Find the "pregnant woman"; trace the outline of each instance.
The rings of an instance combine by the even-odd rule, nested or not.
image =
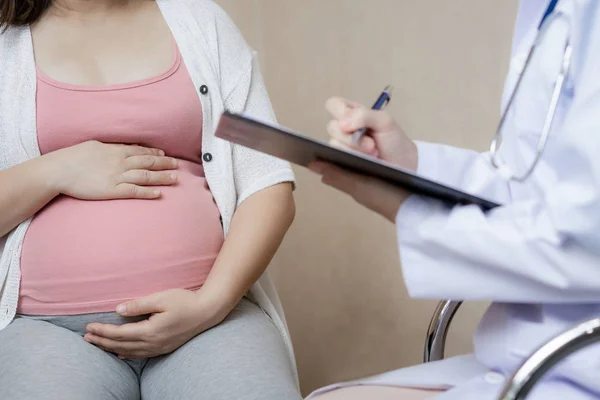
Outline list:
[[[265,270],[293,220],[292,171],[286,163],[214,138],[214,130],[224,109],[271,121],[275,120],[254,55],[226,14],[210,0],[0,0],[0,201],[0,399],[15,400],[117,399],[122,400],[210,399],[261,400],[300,399],[292,350],[281,308]]]

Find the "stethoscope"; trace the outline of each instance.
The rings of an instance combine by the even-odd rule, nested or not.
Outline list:
[[[522,174],[518,175],[511,170],[498,156],[499,147],[501,143],[505,121],[521,84],[524,76],[530,65],[534,53],[542,38],[542,31],[545,23],[553,13],[559,0],[552,0],[544,14],[538,28],[537,35],[529,52],[521,74],[518,79],[503,113],[494,138],[490,147],[491,163],[504,179],[508,181],[512,181],[523,182],[533,173],[543,154],[550,134],[555,117],[557,107],[568,72],[571,64],[572,48],[569,40],[567,40],[559,75],[555,84],[549,108],[545,118],[543,129],[537,145],[536,154],[532,163],[528,169]]]

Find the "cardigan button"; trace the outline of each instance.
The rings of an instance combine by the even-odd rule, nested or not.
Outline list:
[[[210,153],[204,153],[203,158],[202,156],[203,161],[207,162],[211,162],[213,158],[212,154]]]
[[[207,86],[205,85],[201,85],[199,89],[201,94],[204,95],[208,94],[208,90],[209,91]]]

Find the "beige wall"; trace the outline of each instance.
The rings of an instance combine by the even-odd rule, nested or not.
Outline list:
[[[339,94],[370,104],[386,84],[395,84],[396,90],[390,110],[412,137],[480,149],[488,145],[498,117],[498,102],[510,48],[510,38],[517,0],[368,0],[221,0],[250,42],[260,53],[263,71],[280,123],[317,137],[325,137],[324,127],[328,119],[322,105],[329,95]],[[403,285],[396,247],[393,226],[355,205],[351,200],[320,185],[316,179],[304,170],[296,169],[298,174],[297,219],[278,255],[273,273],[286,310],[296,350],[303,388],[307,392],[319,386],[417,363],[421,360],[423,336],[435,302],[410,300]],[[450,338],[450,354],[470,351],[470,338],[484,305],[467,306],[460,315]]]

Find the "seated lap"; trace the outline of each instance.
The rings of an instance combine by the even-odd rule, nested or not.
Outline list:
[[[198,400],[210,399],[261,400],[301,400],[284,343],[272,320],[255,304],[245,298],[221,324],[199,335],[171,354],[147,360],[121,360],[83,340],[81,329],[86,325],[80,321],[92,320],[96,316],[48,317],[52,321],[60,322],[78,320],[73,331],[43,320],[19,317],[0,333],[0,399],[23,400],[105,400],[154,400],[175,399]]]

